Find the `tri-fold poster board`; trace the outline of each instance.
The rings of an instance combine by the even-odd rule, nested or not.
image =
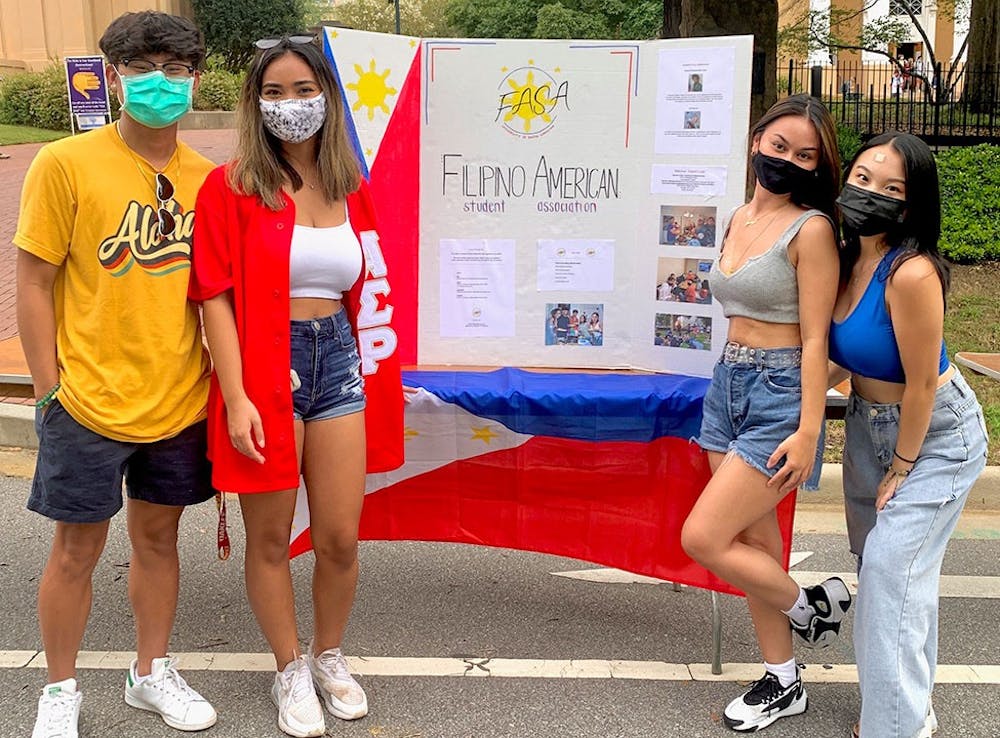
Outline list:
[[[634,42],[453,39],[422,39],[327,28],[325,42],[342,90],[350,130],[374,190],[399,350],[405,363],[587,368],[634,368],[708,376],[726,336],[726,321],[712,291],[709,269],[718,256],[727,214],[744,200],[752,36]]]

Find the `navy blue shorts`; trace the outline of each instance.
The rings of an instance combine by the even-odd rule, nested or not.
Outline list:
[[[360,372],[360,359],[356,342],[344,309],[331,316],[305,321],[292,320],[290,328],[291,348],[291,366],[300,383],[300,387],[292,392],[294,418],[306,422],[339,417],[363,411],[365,407],[364,382]]]
[[[79,424],[62,406],[57,399],[44,412],[36,411],[36,429],[39,441],[36,469],[27,508],[51,519],[69,523],[92,523],[106,521],[122,508],[122,483],[124,478],[128,498],[162,505],[183,506],[200,503],[212,498],[215,492],[211,484],[211,467],[207,457],[207,424],[204,420],[191,425],[173,437],[149,443],[123,442],[107,438]]]

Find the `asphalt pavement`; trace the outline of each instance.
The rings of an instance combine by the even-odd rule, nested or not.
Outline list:
[[[406,542],[364,542],[361,548],[362,575],[344,650],[369,695],[370,715],[351,724],[329,719],[327,735],[362,738],[583,738],[683,736],[689,738],[732,735],[720,722],[721,709],[761,670],[742,599],[722,596],[724,675],[711,678],[711,612],[709,592],[645,580],[582,562],[532,553],[461,545]],[[235,508],[230,515],[234,552],[229,562],[217,561],[214,550],[215,506],[207,504],[187,511],[181,529],[182,590],[172,644],[184,674],[218,708],[219,723],[203,734],[212,738],[279,737],[269,693],[273,666],[243,594],[241,521]],[[934,699],[942,738],[997,737],[1000,723],[1000,656],[996,644],[996,598],[1000,596],[1000,514],[970,511],[945,560],[941,618],[940,672]],[[4,602],[5,624],[0,634],[0,736],[30,736],[38,692],[45,680],[35,613],[37,581],[47,553],[52,524],[24,509],[30,467],[5,464],[0,482],[5,536],[0,541],[0,602]],[[95,576],[93,610],[83,646],[79,682],[84,694],[80,736],[178,736],[154,715],[130,709],[122,702],[123,666],[131,657],[133,635],[127,600],[128,549],[123,516],[117,517]],[[766,729],[771,738],[846,738],[859,708],[849,615],[841,642],[824,651],[799,650],[810,700],[809,712]],[[793,547],[796,575],[815,582],[831,571],[849,575],[853,568],[838,508],[802,505]],[[308,599],[311,557],[307,554],[293,561],[301,637],[307,643],[311,619]]]

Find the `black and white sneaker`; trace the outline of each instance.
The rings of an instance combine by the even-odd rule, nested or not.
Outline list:
[[[838,636],[841,623],[850,607],[852,599],[845,582],[838,577],[832,577],[819,584],[805,589],[807,600],[814,612],[808,624],[803,626],[791,619],[791,627],[803,640],[808,647],[821,648],[831,645]]]
[[[763,677],[750,685],[748,691],[731,702],[724,711],[723,720],[727,727],[738,732],[754,732],[769,726],[780,718],[804,713],[808,705],[807,696],[799,674],[793,683],[787,687],[782,687],[777,675],[766,671]]]

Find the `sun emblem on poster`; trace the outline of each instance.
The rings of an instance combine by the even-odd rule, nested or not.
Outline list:
[[[382,73],[376,71],[376,59],[371,59],[367,72],[360,64],[353,65],[358,77],[357,82],[347,83],[346,88],[357,93],[357,98],[352,107],[352,111],[356,112],[366,106],[368,120],[374,120],[376,108],[387,115],[391,114],[390,109],[386,102],[387,98],[397,94],[397,89],[388,86],[387,79],[391,72],[387,67]]]
[[[555,123],[560,105],[569,110],[568,99],[569,83],[565,80],[559,81],[549,72],[535,65],[533,60],[529,60],[528,65],[510,71],[506,67],[501,70],[505,75],[498,86],[499,100],[496,118],[509,133],[522,138],[536,138],[548,132]],[[557,75],[561,71],[557,66],[553,71]]]

